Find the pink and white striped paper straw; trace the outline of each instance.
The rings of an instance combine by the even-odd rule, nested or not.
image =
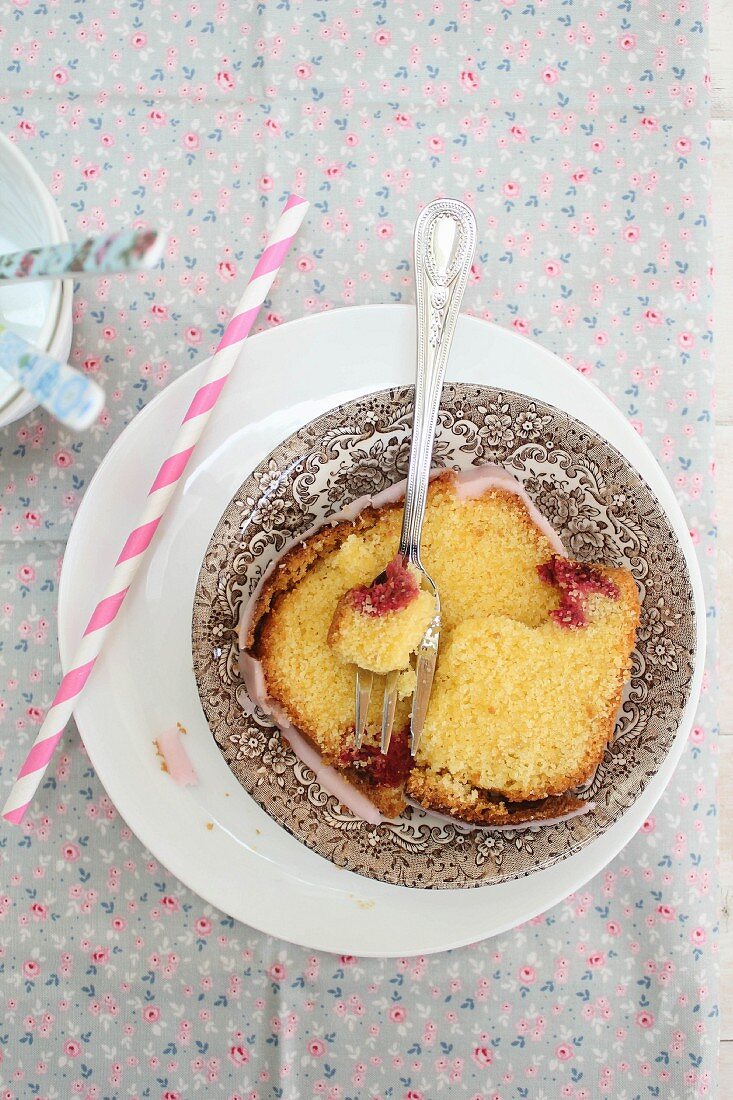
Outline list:
[[[92,614],[69,670],[64,677],[34,743],[23,764],[3,810],[5,820],[16,824],[21,822],[42,779],[49,761],[90,675],[137,571],[218,398],[308,208],[308,201],[291,194],[252,275],[235,314],[229,323],[213,356],[204,381],[189,405],[169,454],[162,464],[151,486],[142,515],[123,546],[105,593]]]

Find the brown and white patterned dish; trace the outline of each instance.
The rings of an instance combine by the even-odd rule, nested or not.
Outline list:
[[[276,821],[311,849],[337,865],[384,882],[420,888],[453,889],[485,885],[527,875],[569,856],[608,828],[638,797],[671,747],[691,685],[695,654],[694,604],[686,563],[669,521],[648,485],[614,447],[580,422],[552,406],[512,392],[465,384],[445,385],[434,454],[434,466],[463,469],[488,463],[499,464],[516,477],[575,558],[628,567],[635,577],[643,603],[637,645],[613,740],[595,776],[581,794],[594,805],[587,813],[554,824],[478,830],[411,807],[398,821],[372,825],[357,819],[319,786],[312,771],[295,757],[270,719],[251,704],[239,675],[237,626],[243,607],[271,561],[359,497],[376,493],[406,477],[412,404],[411,388],[388,389],[351,402],[317,418],[284,441],[251,473],[225,511],[209,544],[196,587],[192,635],[194,669],[202,705],[213,736],[237,780]]]

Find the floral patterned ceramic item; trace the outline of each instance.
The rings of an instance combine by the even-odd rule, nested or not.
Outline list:
[[[642,614],[630,683],[625,691],[614,740],[583,796],[594,804],[588,813],[554,824],[505,830],[478,830],[448,823],[412,807],[396,823],[368,824],[342,808],[282,740],[271,720],[251,704],[239,674],[238,624],[247,600],[268,566],[291,545],[366,493],[374,494],[405,477],[410,436],[411,390],[386,390],[333,410],[281,443],[244,482],[215,530],[199,578],[193,617],[193,657],[201,701],[219,747],[243,787],[295,837],[338,865],[393,884],[442,889],[469,887],[526,875],[562,859],[608,828],[642,791],[671,744],[689,693],[695,653],[693,601],[684,557],[665,515],[648,486],[619,452],[590,429],[553,407],[511,392],[453,383],[444,392],[433,464],[460,469],[493,462],[512,472],[576,558],[631,568],[642,597]]]

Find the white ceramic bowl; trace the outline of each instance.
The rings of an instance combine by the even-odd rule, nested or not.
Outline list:
[[[68,234],[56,204],[36,172],[16,146],[0,133],[0,252],[14,251],[68,240]],[[58,358],[66,359],[70,348],[72,331],[72,280],[47,282],[28,282],[0,288],[0,321],[34,344]],[[8,424],[27,414],[37,402],[6,375],[0,378],[0,427]]]

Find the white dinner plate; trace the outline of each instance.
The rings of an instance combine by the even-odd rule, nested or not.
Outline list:
[[[685,554],[696,603],[697,656],[692,688],[673,747],[637,801],[612,827],[562,862],[524,878],[476,889],[431,891],[390,885],[338,868],[299,843],[273,821],[239,786],[219,751],[202,712],[192,668],[190,624],[196,581],[212,532],[233,494],[260,460],[291,432],[333,406],[380,388],[412,382],[414,359],[414,315],[411,307],[389,305],[338,310],[303,319],[259,335],[248,342],[209,423],[169,514],[165,517],[75,714],[78,726],[97,773],[123,817],[161,863],[210,903],[262,931],[308,947],[366,956],[415,955],[464,945],[504,931],[544,911],[584,884],[620,851],[651,811],[675,768],[692,724],[701,683],[705,643],[704,603],[699,570],[687,527],[671,490],[647,447],[612,403],[594,386],[545,349],[507,330],[464,316],[459,322],[448,373],[450,379],[508,388],[549,402],[582,420],[621,451],[648,482],[668,516]],[[60,584],[59,627],[62,661],[66,667],[124,540],[140,513],[147,489],[207,365],[199,364],[160,394],[127,428],[107,455],[87,491],[70,536]],[[179,788],[161,768],[153,743],[158,733],[179,721],[187,728],[186,745],[200,779],[197,787]]]

